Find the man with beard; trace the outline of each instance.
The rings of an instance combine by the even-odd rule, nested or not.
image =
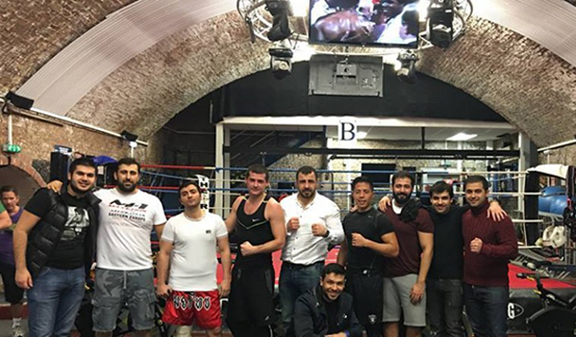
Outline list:
[[[414,183],[414,179],[408,172],[400,171],[393,175],[392,180],[393,204],[385,212],[391,221],[399,243],[400,251],[397,258],[385,258],[384,297],[384,308],[383,317],[385,337],[398,337],[400,319],[402,310],[407,337],[421,336],[421,328],[426,327],[426,307],[425,284],[433,253],[433,238],[434,226],[427,211],[421,208],[418,202],[411,198]]]
[[[229,299],[227,322],[230,329],[235,337],[271,337],[271,324],[274,320],[275,313],[273,300],[275,276],[272,261],[272,253],[284,247],[285,237],[284,218],[281,207],[275,199],[269,198],[265,192],[269,184],[268,170],[263,165],[255,164],[248,167],[245,182],[248,189],[248,196],[239,196],[234,202],[230,213],[226,221],[226,225],[229,232],[236,229],[236,238],[239,244],[239,249],[232,274],[231,289]]]
[[[102,201],[100,209],[100,226],[98,234],[97,266],[95,277],[95,285],[93,319],[96,336],[110,336],[115,328],[120,309],[126,303],[129,309],[136,336],[149,336],[154,325],[153,316],[155,299],[154,288],[154,276],[150,236],[153,228],[160,239],[166,219],[163,207],[158,198],[137,188],[137,184],[140,178],[140,164],[132,158],[123,158],[118,161],[114,177],[117,181],[117,188],[100,190],[95,193]]]
[[[40,189],[27,204],[14,231],[14,250],[16,269],[15,281],[19,287],[28,290],[29,332],[30,337],[47,336],[69,336],[72,327],[84,293],[85,276],[93,260],[98,222],[99,206],[100,200],[91,193],[96,179],[96,166],[91,159],[81,158],[73,161],[70,165],[68,176],[70,182],[60,195],[48,189]]]
[[[337,205],[329,199],[317,193],[317,174],[315,169],[309,166],[304,166],[297,169],[296,180],[297,193],[283,199],[280,204],[284,212],[286,223],[287,236],[286,243],[282,253],[283,264],[281,269],[279,285],[281,300],[283,325],[286,332],[290,326],[296,299],[306,291],[317,285],[328,251],[329,245],[334,245],[343,241],[344,235],[340,217],[340,211]]]
[[[391,223],[387,216],[379,212],[371,206],[374,194],[372,182],[366,176],[361,176],[354,179],[352,183],[352,194],[356,208],[355,212],[350,212],[344,219],[343,223],[346,239],[342,244],[338,256],[338,263],[347,267],[347,279],[346,291],[353,296],[355,312],[360,322],[364,326],[368,337],[381,337],[383,332],[382,323],[383,301],[383,281],[384,257],[397,257],[399,252],[399,245]]]
[[[483,176],[469,176],[464,183],[465,197],[471,208],[464,215],[462,219],[463,227],[462,227],[465,251],[464,262],[463,288],[466,311],[475,336],[482,337],[486,336],[505,337],[507,333],[507,308],[509,296],[508,261],[518,255],[518,245],[514,226],[510,218],[506,216],[501,222],[497,223],[487,216],[488,206],[489,183]]]

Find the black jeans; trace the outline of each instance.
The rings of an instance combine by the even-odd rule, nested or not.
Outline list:
[[[446,337],[444,336],[463,337],[462,320],[463,301],[462,290],[462,281],[459,279],[429,279],[426,281],[427,301],[427,308],[429,319],[429,325],[432,336]]]
[[[382,315],[383,311],[383,277],[381,273],[377,272],[371,272],[367,270],[363,272],[349,272],[347,276],[346,287],[346,291],[354,297],[354,307],[355,313],[359,321],[365,328],[367,337],[381,337],[383,333]]]
[[[509,287],[481,287],[465,284],[463,285],[466,310],[470,323],[476,337],[507,337],[507,309],[509,297]]]

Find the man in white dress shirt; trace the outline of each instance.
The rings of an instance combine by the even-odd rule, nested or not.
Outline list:
[[[287,230],[286,243],[282,252],[282,265],[279,284],[282,308],[282,315],[284,331],[287,331],[290,326],[296,299],[303,293],[317,285],[328,251],[328,246],[337,244],[343,241],[344,235],[338,206],[332,201],[316,192],[318,178],[315,169],[309,166],[303,166],[296,172],[296,181],[297,193],[283,199],[280,204],[284,212]]]

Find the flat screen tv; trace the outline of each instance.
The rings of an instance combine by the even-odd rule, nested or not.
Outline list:
[[[418,0],[310,0],[309,13],[309,42],[313,44],[335,44],[400,48],[416,48],[418,44],[419,23],[418,6]]]

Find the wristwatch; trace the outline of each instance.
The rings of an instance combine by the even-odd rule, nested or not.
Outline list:
[[[324,233],[323,238],[327,238],[329,236],[330,232],[327,228],[325,235]]]

